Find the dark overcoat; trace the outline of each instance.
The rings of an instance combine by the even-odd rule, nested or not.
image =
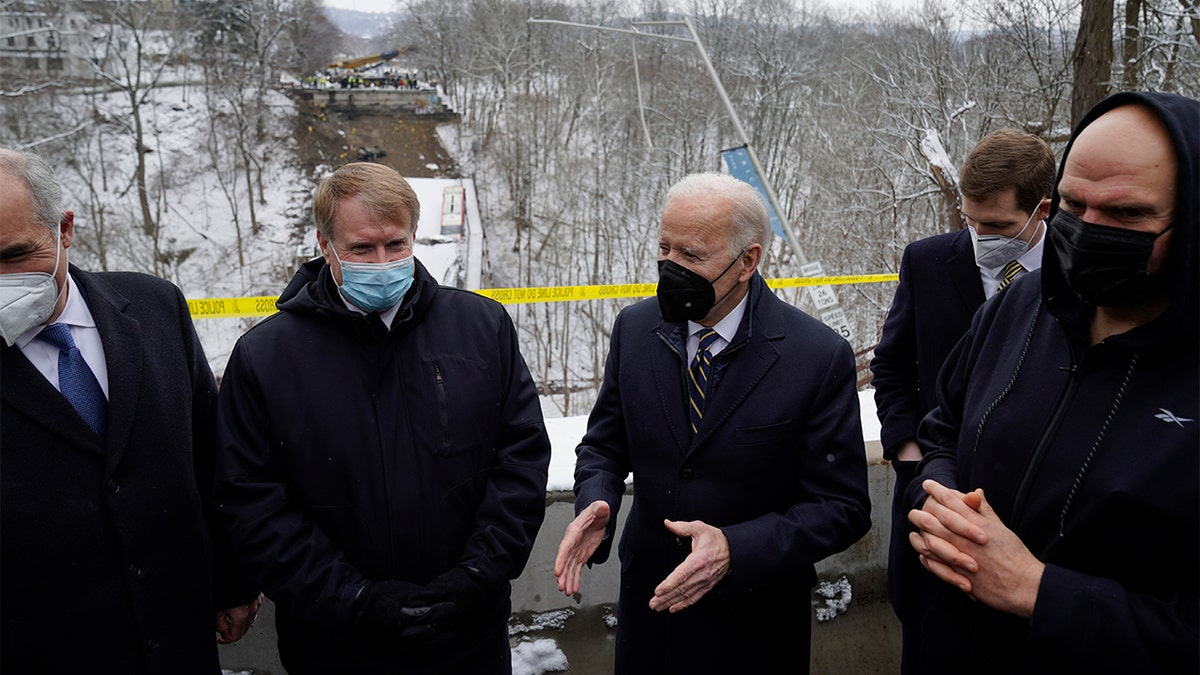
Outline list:
[[[94,317],[104,349],[109,379],[107,438],[103,443],[55,388],[15,346],[0,346],[0,600],[3,642],[0,651],[4,673],[219,673],[213,610],[248,602],[254,590],[240,582],[223,546],[218,581],[223,597],[214,598],[213,548],[204,510],[211,480],[216,387],[181,293],[168,281],[133,273],[89,273],[69,268]]]

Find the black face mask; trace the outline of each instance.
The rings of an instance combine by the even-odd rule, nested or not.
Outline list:
[[[1060,210],[1051,221],[1048,231],[1048,236],[1058,256],[1063,274],[1069,287],[1085,301],[1097,307],[1136,305],[1165,287],[1166,279],[1148,274],[1148,264],[1156,239],[1171,229],[1173,225],[1158,233],[1144,232],[1100,225],[1083,221],[1071,214]]]
[[[704,318],[717,303],[713,286],[741,257],[740,252],[723,271],[711,282],[701,275],[670,260],[659,260],[658,265],[660,276],[656,291],[661,313],[664,320],[670,322],[681,322],[687,320],[698,321]],[[721,298],[723,300],[736,285]]]

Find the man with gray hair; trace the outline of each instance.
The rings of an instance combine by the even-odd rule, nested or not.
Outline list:
[[[233,562],[226,539],[206,520],[213,469],[216,386],[180,290],[166,280],[135,273],[89,273],[67,264],[75,232],[74,213],[62,208],[62,191],[51,168],[35,155],[0,148],[0,338],[0,530],[0,672],[219,674],[217,644],[237,641],[249,627],[262,600]]]
[[[817,561],[848,548],[869,530],[869,502],[853,353],[846,341],[818,321],[775,297],[758,272],[769,230],[769,213],[754,187],[723,174],[698,174],[685,177],[668,191],[660,225],[657,298],[626,307],[614,322],[603,382],[577,454],[575,477],[576,513],[559,546],[555,569],[559,589],[570,597],[580,590],[583,565],[607,560],[628,475],[634,476],[634,501],[618,548],[622,569],[616,640],[615,673],[774,672],[785,662],[789,672],[809,672],[810,601]]]

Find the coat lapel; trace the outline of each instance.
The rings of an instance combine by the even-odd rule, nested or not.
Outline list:
[[[771,341],[783,337],[780,327],[775,335],[764,335],[764,339],[747,341],[737,352],[728,356],[731,360],[724,368],[705,412],[704,419],[690,445],[689,452],[693,451],[718,429],[725,421],[751,394],[778,358],[778,354]],[[760,325],[757,330],[762,330],[766,327]]]
[[[689,418],[684,399],[681,353],[687,341],[682,326],[678,324],[673,325],[665,322],[655,327],[650,338],[655,347],[650,350],[652,371],[666,423],[676,444],[678,452],[682,455],[686,453],[691,442],[691,433],[687,422]]]
[[[109,382],[108,426],[105,450],[107,471],[111,472],[122,457],[134,424],[142,377],[143,347],[139,323],[125,314],[130,302],[110,286],[91,274],[72,268],[72,272],[86,299],[96,324],[104,350]]]
[[[964,229],[959,232],[958,236],[954,237],[950,244],[951,252],[946,262],[949,268],[951,278],[965,309],[972,313],[984,302],[982,283],[979,270],[975,262],[973,250],[970,245],[970,234]]]
[[[6,405],[20,412],[52,434],[60,437],[68,444],[87,452],[101,454],[103,450],[97,437],[58,390],[41,374],[16,346],[2,346],[0,350],[0,373],[4,383],[0,390],[0,395]]]

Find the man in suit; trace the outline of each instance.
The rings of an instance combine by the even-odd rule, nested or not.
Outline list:
[[[871,364],[884,455],[896,469],[888,575],[889,595],[903,630],[902,672],[909,673],[920,647],[919,622],[936,582],[920,565],[906,538],[909,526],[901,499],[922,455],[915,439],[919,421],[935,407],[934,386],[940,367],[985,300],[1016,277],[1040,267],[1045,226],[1055,175],[1054,154],[1041,138],[1015,130],[1002,129],[985,136],[970,152],[961,171],[961,210],[966,227],[956,232],[937,235],[909,244],[903,253],[898,287]]]
[[[626,307],[615,320],[603,383],[578,452],[575,474],[576,516],[560,543],[555,568],[559,589],[569,596],[579,591],[583,565],[607,560],[628,474],[634,474],[634,500],[619,546],[621,575],[616,642],[615,673],[773,672],[784,662],[790,672],[808,672],[812,589],[816,582],[815,563],[850,546],[868,530],[870,509],[853,355],[849,344],[823,324],[774,296],[758,272],[769,230],[769,215],[759,193],[748,184],[718,173],[686,176],[668,191],[660,225],[657,298]]]
[[[167,281],[134,273],[89,274],[67,263],[74,232],[74,213],[62,209],[62,192],[49,165],[36,156],[0,148],[0,335],[5,343],[0,349],[0,547],[4,558],[0,570],[0,671],[19,673],[220,673],[216,643],[234,642],[246,632],[259,606],[258,594],[239,573],[225,545],[216,547],[206,517],[212,472],[216,388],[181,292]]]

